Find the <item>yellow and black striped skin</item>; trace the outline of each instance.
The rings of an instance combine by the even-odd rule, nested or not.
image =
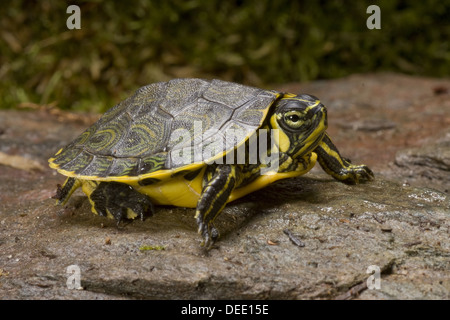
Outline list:
[[[185,79],[176,79],[171,81],[151,85],[141,88],[132,96],[114,107],[70,144],[60,150],[49,160],[50,166],[68,177],[64,185],[58,188],[56,197],[59,204],[64,204],[79,186],[88,197],[94,213],[117,219],[141,217],[153,210],[153,204],[196,208],[195,216],[206,247],[210,247],[219,234],[213,224],[214,220],[228,203],[278,180],[300,176],[309,171],[318,160],[323,169],[337,180],[347,183],[355,183],[373,178],[373,173],[365,165],[357,166],[351,164],[341,156],[325,132],[327,125],[326,108],[313,96],[288,94],[249,87],[219,80]],[[223,148],[202,161],[192,161],[188,163],[177,163],[174,153],[187,146],[197,147],[200,137],[203,145],[218,135],[225,137],[226,130],[236,128],[240,135],[231,142],[224,139]],[[261,139],[262,128],[268,132],[275,129],[278,134],[267,138],[269,148],[256,163],[251,163],[247,157],[244,163],[234,162],[228,165],[226,157],[239,148],[244,148],[248,154],[251,136]],[[172,134],[181,128],[191,133],[191,140],[179,144],[179,136]],[[265,164],[273,155],[277,155],[278,165],[272,169]],[[196,132],[194,128],[195,120],[202,123],[202,132]]]

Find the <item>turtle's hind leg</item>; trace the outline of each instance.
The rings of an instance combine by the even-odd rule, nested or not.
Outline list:
[[[113,182],[101,182],[89,196],[93,209],[94,213],[112,218],[114,218],[118,225],[123,218],[132,219],[139,216],[142,221],[144,219],[145,214],[152,214],[154,209],[149,197],[136,191],[133,187],[123,183]]]
[[[60,205],[64,205],[68,200],[75,190],[79,188],[82,184],[80,180],[70,177],[68,177],[62,187],[58,183],[56,193],[52,198],[57,200],[57,204]]]

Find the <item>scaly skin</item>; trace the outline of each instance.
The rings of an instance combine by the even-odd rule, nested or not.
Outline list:
[[[154,212],[152,201],[161,201],[161,199],[174,199],[162,204],[180,205],[184,203],[197,204],[195,217],[198,225],[198,230],[203,239],[203,245],[209,250],[219,236],[219,232],[214,226],[214,221],[229,202],[261,188],[277,180],[296,177],[306,173],[314,166],[316,159],[324,170],[335,179],[346,184],[354,184],[373,179],[373,173],[366,165],[354,165],[347,159],[343,158],[325,131],[327,127],[327,115],[325,107],[314,96],[285,94],[278,97],[264,123],[258,130],[278,130],[279,135],[268,138],[270,141],[266,156],[266,160],[277,154],[278,166],[268,173],[262,169],[268,169],[260,158],[258,164],[205,164],[205,170],[198,166],[191,170],[184,167],[185,171],[165,178],[151,176],[139,181],[133,181],[137,176],[126,177],[119,181],[109,180],[97,181],[95,176],[88,176],[84,179],[69,177],[63,187],[58,186],[56,197],[59,204],[64,204],[75,190],[81,186],[92,204],[92,212],[115,219],[118,223],[125,218],[144,218],[145,214]]]
[[[326,134],[314,152],[318,154],[318,162],[324,170],[326,172],[338,181],[348,184],[358,184],[360,181],[371,180],[375,177],[372,170],[365,165],[352,165],[349,160],[342,157],[336,147],[332,142],[328,135]]]

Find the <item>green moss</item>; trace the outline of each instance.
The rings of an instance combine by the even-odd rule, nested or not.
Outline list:
[[[142,246],[138,249],[141,251],[160,251],[165,250],[165,247],[163,246]]]
[[[390,71],[427,76],[442,77],[450,75],[450,25],[448,21],[450,2],[441,0],[417,1],[389,0],[349,2],[340,0],[320,1],[259,0],[235,1],[168,0],[164,1],[78,1],[81,11],[81,30],[68,30],[66,24],[68,2],[44,0],[34,2],[19,0],[0,2],[1,27],[0,38],[0,108],[12,108],[23,102],[54,104],[64,109],[103,112],[144,84],[179,77],[198,77],[219,78],[258,86],[269,87],[277,83],[335,78],[355,73]],[[367,6],[373,3],[381,7],[381,30],[367,30]]]

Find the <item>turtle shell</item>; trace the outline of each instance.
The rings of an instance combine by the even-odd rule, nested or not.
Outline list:
[[[138,89],[133,95],[109,110],[94,124],[68,145],[57,152],[55,156],[49,160],[50,166],[65,175],[84,179],[105,181],[130,180],[137,180],[150,177],[159,177],[164,173],[185,170],[193,170],[202,166],[207,162],[223,156],[247,140],[261,125],[266,117],[270,107],[281,94],[274,91],[269,91],[220,80],[188,79],[175,79],[170,81],[152,84]],[[201,157],[200,162],[196,155],[205,155],[205,149],[215,143],[207,157]],[[233,139],[226,138],[230,128],[234,135]],[[190,161],[186,161],[188,153]]]

